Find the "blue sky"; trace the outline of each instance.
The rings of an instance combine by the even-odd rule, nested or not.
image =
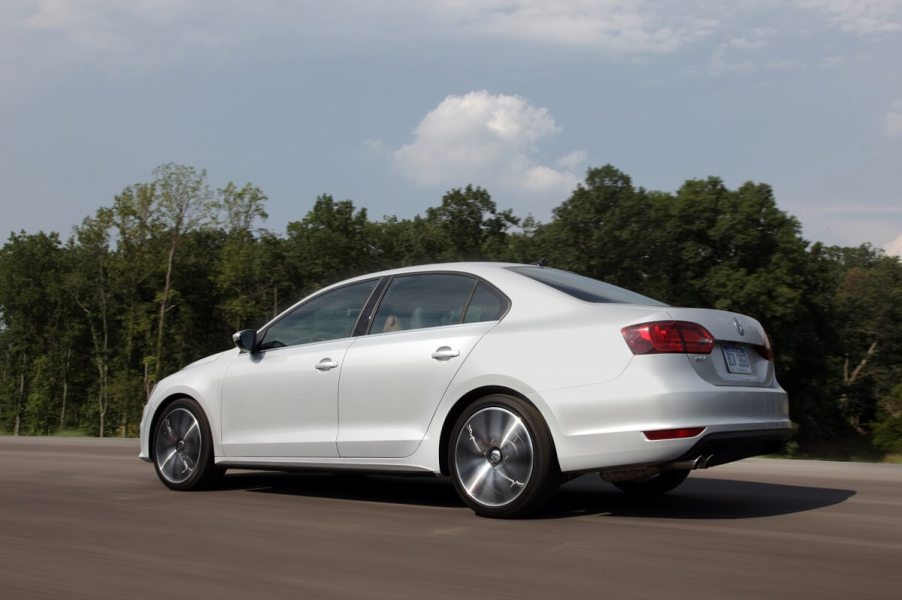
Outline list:
[[[3,0],[0,9],[0,232],[54,230],[64,233],[130,183],[150,180],[153,167],[169,160],[207,169],[212,185],[251,181],[269,195],[267,227],[281,232],[288,221],[302,218],[320,193],[351,199],[376,218],[389,214],[409,217],[439,203],[443,191],[470,183],[487,188],[500,207],[546,220],[591,166],[613,163],[646,188],[674,191],[685,179],[718,175],[733,187],[749,179],[773,185],[779,206],[800,218],[807,239],[852,246],[867,241],[902,255],[902,0],[704,0],[662,1],[406,0],[317,2],[280,0]]]

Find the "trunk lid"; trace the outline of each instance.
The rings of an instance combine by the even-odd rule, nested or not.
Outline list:
[[[687,354],[687,359],[697,374],[707,381],[715,385],[770,387],[774,382],[774,361],[765,357],[769,344],[763,326],[754,318],[736,313],[711,309],[679,308],[668,308],[665,313],[673,320],[696,323],[706,328],[715,337],[715,346],[710,355],[698,354]]]

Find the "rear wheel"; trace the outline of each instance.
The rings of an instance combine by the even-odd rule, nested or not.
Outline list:
[[[448,462],[455,489],[463,500],[480,516],[501,518],[523,516],[538,510],[550,500],[558,486],[560,476],[551,439],[542,417],[534,407],[520,398],[504,395],[492,395],[483,398],[470,405],[457,420],[450,436]]]
[[[656,495],[666,493],[674,489],[684,482],[688,476],[690,472],[689,470],[671,470],[634,480],[611,482],[618,488],[625,493],[638,495]]]
[[[153,459],[156,471],[162,482],[168,487],[175,490],[189,490],[206,488],[215,485],[221,478],[223,471],[215,466],[210,429],[203,411],[195,400],[188,398],[180,398],[166,407],[156,423],[154,436]]]

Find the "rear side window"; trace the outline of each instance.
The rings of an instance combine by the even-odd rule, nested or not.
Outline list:
[[[477,286],[470,300],[463,322],[466,323],[472,323],[497,320],[501,318],[507,309],[507,300],[484,283],[480,282]]]
[[[516,266],[509,269],[581,300],[596,303],[616,303],[652,306],[668,306],[663,303],[648,297],[614,285],[566,271],[557,269],[535,266]]]

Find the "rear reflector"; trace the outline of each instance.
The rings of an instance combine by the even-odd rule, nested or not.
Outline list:
[[[657,430],[643,432],[644,436],[649,440],[658,440],[679,439],[695,437],[703,432],[705,428],[703,427],[694,427],[690,428],[684,428]]]
[[[683,321],[659,321],[623,327],[621,332],[626,342],[634,354],[671,353],[685,353],[710,354],[714,346],[714,337],[708,330],[699,324]]]

